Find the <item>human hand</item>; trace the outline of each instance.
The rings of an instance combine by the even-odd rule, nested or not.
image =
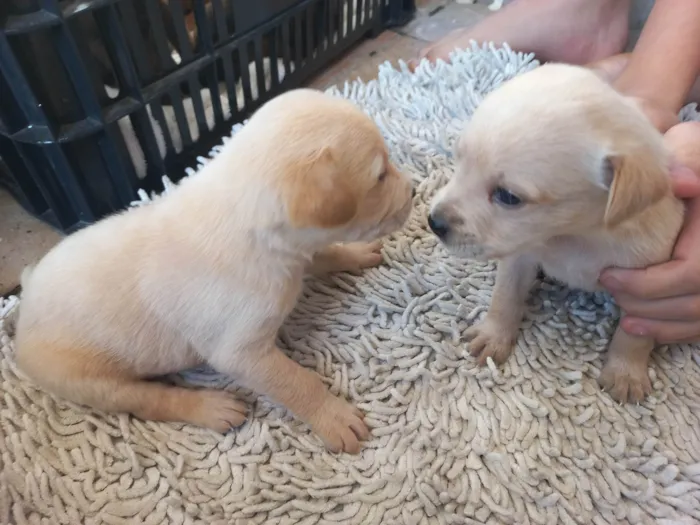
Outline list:
[[[631,94],[630,98],[635,101],[640,108],[645,114],[649,120],[661,133],[665,133],[675,126],[679,124],[679,119],[678,112],[671,108],[665,106],[649,98],[638,97]]]
[[[673,167],[670,174],[674,193],[679,198],[688,199],[685,222],[675,246],[672,258],[669,262],[639,270],[609,269],[603,272],[600,279],[601,284],[610,291],[625,314],[620,325],[629,334],[652,337],[662,343],[686,342],[700,340],[700,179],[696,173],[700,173],[700,123],[686,123],[673,127],[665,137],[666,142],[676,159],[680,160],[694,169],[677,165]]]
[[[622,53],[588,64],[587,67],[592,70],[622,94],[634,100],[653,124],[661,133],[665,133],[679,123],[678,112],[662,100],[657,100],[641,89],[644,85],[636,82],[631,82],[627,76],[623,75],[631,59],[631,53]]]
[[[641,89],[635,84],[630,84],[625,75],[621,74],[620,76],[612,80],[612,84],[617,90],[637,103],[637,104],[650,121],[663,135],[680,122],[678,113],[680,108],[674,107],[672,102],[656,97]]]

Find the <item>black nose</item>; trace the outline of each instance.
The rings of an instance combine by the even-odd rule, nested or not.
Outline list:
[[[449,225],[442,217],[429,214],[428,219],[428,224],[430,228],[439,238],[444,239],[448,235],[449,231]]]

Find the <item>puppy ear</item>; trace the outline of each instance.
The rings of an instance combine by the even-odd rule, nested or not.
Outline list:
[[[290,172],[290,176],[287,181],[287,195],[288,211],[291,222],[295,227],[302,228],[306,227],[329,228],[339,227],[349,222],[357,212],[357,199],[346,173],[339,167],[329,147],[324,147],[298,163]]]
[[[670,185],[664,164],[650,154],[638,153],[631,155],[614,155],[607,158],[604,163],[602,182],[604,187],[609,190],[608,199],[604,218],[605,226],[614,227],[659,201],[670,191]]]

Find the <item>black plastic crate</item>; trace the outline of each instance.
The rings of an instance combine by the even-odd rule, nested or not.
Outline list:
[[[200,155],[204,155],[228,133],[232,124],[241,121],[271,97],[300,84],[359,40],[405,20],[414,13],[413,0],[0,0],[0,181],[32,213],[68,233],[126,206],[137,197],[137,189],[159,190],[163,174],[177,181]]]

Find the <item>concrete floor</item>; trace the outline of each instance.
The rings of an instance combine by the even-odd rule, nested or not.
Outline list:
[[[395,63],[400,59],[406,60],[416,56],[419,51],[427,42],[436,40],[455,28],[472,26],[489,14],[489,0],[477,0],[474,4],[467,0],[417,0],[417,12],[415,18],[405,26],[391,31],[385,31],[377,38],[363,42],[309,83],[311,87],[322,89],[359,78],[366,81],[376,77],[378,66],[386,61]],[[37,261],[61,239],[61,235],[50,227],[32,217],[21,208],[4,190],[0,189],[0,295],[6,295],[17,288],[21,271],[26,265]],[[653,0],[637,0],[630,21],[633,40],[637,36]]]
[[[62,238],[61,234],[42,222],[34,218],[22,209],[5,190],[0,189],[0,295],[4,295],[14,290],[19,282],[19,277],[24,267],[38,260]]]

